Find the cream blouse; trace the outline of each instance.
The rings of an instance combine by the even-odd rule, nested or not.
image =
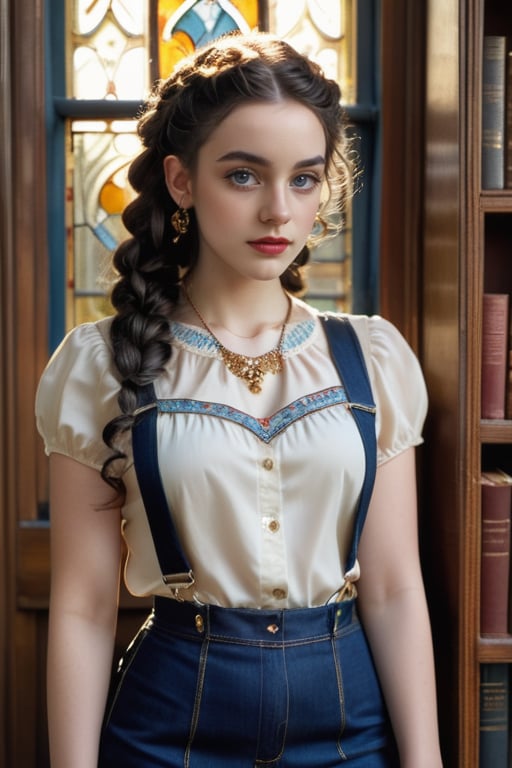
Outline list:
[[[163,375],[154,383],[157,397],[165,401],[157,421],[160,472],[182,545],[196,577],[195,593],[183,592],[182,597],[227,606],[277,608],[323,605],[345,581],[344,567],[350,544],[354,513],[364,474],[364,448],[350,411],[343,406],[343,391],[315,310],[294,299],[299,320],[288,324],[284,341],[284,370],[279,375],[266,375],[262,392],[256,395],[226,369],[210,335],[199,327],[172,322],[172,355]],[[58,452],[99,470],[110,453],[101,438],[103,426],[118,413],[119,376],[110,355],[109,318],[72,329],[52,357],[40,381],[36,405],[37,423],[47,454]],[[409,447],[420,443],[427,404],[425,385],[417,359],[397,329],[381,317],[351,316],[365,355],[377,408],[378,463],[383,463]],[[129,551],[124,576],[127,587],[134,595],[170,595],[169,587],[163,584],[132,461],[128,459],[123,475],[127,490],[123,511],[123,534]]]

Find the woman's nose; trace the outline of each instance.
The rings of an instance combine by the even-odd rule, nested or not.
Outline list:
[[[290,217],[290,212],[286,192],[283,190],[274,189],[269,191],[260,209],[260,219],[264,222],[270,222],[281,225],[289,221]]]

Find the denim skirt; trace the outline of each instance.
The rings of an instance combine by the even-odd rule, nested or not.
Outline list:
[[[352,600],[309,609],[269,610],[234,609],[156,598],[153,612],[138,633],[122,659],[106,711],[100,747],[99,768],[275,768],[331,768],[348,764],[352,768],[397,768],[398,764],[387,716],[369,647]]]

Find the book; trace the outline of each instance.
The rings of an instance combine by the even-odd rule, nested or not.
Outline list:
[[[485,35],[483,46],[482,83],[482,143],[481,147],[482,173],[482,189],[503,189],[505,180],[505,111],[506,95],[505,91],[506,77],[506,36]]]
[[[482,318],[481,410],[481,417],[488,419],[505,419],[505,394],[506,390],[507,366],[509,295],[498,293],[485,293],[483,297]]]
[[[479,735],[479,768],[508,768],[508,734],[509,712],[509,669],[506,663],[495,663],[493,664],[482,664],[480,668],[480,712]]]
[[[505,120],[505,187],[512,188],[512,51],[508,51],[506,59],[506,70],[505,111],[506,115]]]
[[[512,476],[500,469],[483,472],[481,478],[481,557],[480,580],[481,584],[480,611],[481,634],[508,634],[509,624],[508,619],[509,605],[510,554],[511,505],[512,497]]]
[[[508,361],[506,377],[506,397],[505,414],[506,418],[512,420],[512,313],[509,306],[509,324],[508,347]]]

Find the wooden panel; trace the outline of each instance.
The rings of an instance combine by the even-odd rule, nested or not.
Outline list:
[[[424,51],[425,3],[397,0],[382,12],[382,125],[381,130],[382,160],[380,256],[380,312],[401,330],[416,351],[419,347],[421,253],[423,133],[424,95]]]
[[[9,730],[6,716],[10,702],[8,691],[9,648],[10,638],[9,632],[10,622],[2,619],[10,616],[9,598],[11,593],[9,588],[11,575],[10,563],[11,543],[8,512],[12,500],[9,479],[10,458],[6,438],[8,434],[7,418],[9,411],[9,378],[4,372],[10,371],[10,361],[9,308],[8,297],[12,296],[9,271],[12,255],[12,230],[10,202],[12,198],[11,189],[11,122],[9,64],[10,52],[9,37],[9,8],[6,0],[0,0],[0,69],[6,74],[0,86],[0,199],[5,202],[0,208],[0,292],[1,323],[3,331],[0,335],[0,369],[2,373],[0,380],[0,420],[2,436],[0,443],[0,615],[0,697],[0,766],[9,765],[8,758]]]
[[[6,255],[6,268],[9,272],[9,290],[4,329],[8,346],[8,361],[4,370],[9,380],[6,415],[7,423],[2,435],[8,460],[9,505],[6,511],[10,559],[9,570],[7,623],[9,627],[7,687],[8,691],[8,724],[7,765],[35,768],[38,754],[37,736],[40,732],[39,687],[41,678],[38,653],[38,623],[36,614],[16,611],[16,539],[17,519],[36,517],[37,447],[33,413],[34,396],[38,373],[37,366],[38,355],[46,348],[46,313],[45,308],[47,288],[46,219],[44,143],[45,127],[43,75],[44,67],[42,5],[38,0],[17,0],[5,4],[10,14],[9,33],[13,87],[10,100],[12,127],[11,166],[12,186],[10,220],[12,231],[12,247]]]
[[[430,397],[430,406],[426,429],[425,494],[424,504],[428,510],[429,524],[424,530],[425,572],[428,592],[437,597],[431,603],[434,638],[438,663],[440,724],[445,766],[465,765],[458,762],[463,734],[458,712],[463,654],[458,646],[460,605],[463,575],[460,570],[464,508],[462,503],[461,476],[461,431],[463,427],[463,392],[461,397],[460,312],[461,251],[463,247],[459,226],[461,143],[459,68],[460,24],[458,3],[453,0],[429,0],[428,12],[426,66],[425,183],[423,281],[422,361]]]

